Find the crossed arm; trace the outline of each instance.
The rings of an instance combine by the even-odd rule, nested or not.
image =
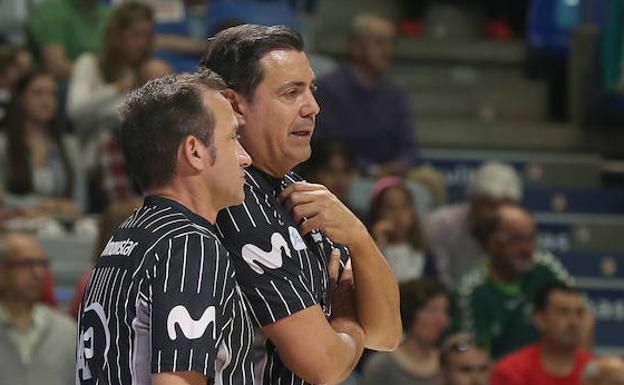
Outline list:
[[[346,245],[351,253],[355,290],[354,294],[358,319],[365,333],[365,346],[372,349],[386,351],[395,349],[399,342],[402,332],[400,316],[398,284],[386,260],[365,227],[357,217],[328,190],[323,185],[304,183],[294,183],[280,194],[280,199],[291,212],[296,221],[303,221],[299,231],[305,234],[315,229],[320,229],[333,241]]]

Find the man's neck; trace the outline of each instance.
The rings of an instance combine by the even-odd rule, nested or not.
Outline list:
[[[18,299],[9,295],[5,295],[2,299],[2,304],[5,308],[12,322],[18,330],[26,330],[32,326],[32,312],[35,304],[30,301],[22,299]]]
[[[174,182],[163,188],[154,189],[147,191],[148,195],[153,195],[158,196],[178,202],[196,214],[206,219],[211,223],[215,223],[218,211],[215,204],[211,198],[211,194],[200,187],[192,183]]]
[[[550,375],[561,377],[569,375],[574,370],[575,360],[574,349],[560,347],[546,341],[542,341],[539,345],[539,356],[543,367]]]
[[[489,269],[491,277],[496,281],[505,284],[512,284],[517,282],[520,280],[520,276],[512,273],[498,265],[490,255],[489,264]]]
[[[263,173],[275,178],[280,179],[284,178],[284,176],[292,169],[290,168],[286,169],[278,167],[271,167],[262,163],[255,162],[255,159],[252,167],[262,172]]]
[[[373,88],[377,83],[382,75],[364,66],[354,64],[353,69],[355,76],[361,84],[368,88]]]

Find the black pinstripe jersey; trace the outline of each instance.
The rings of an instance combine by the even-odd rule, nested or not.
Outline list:
[[[76,384],[150,385],[152,373],[184,371],[196,371],[209,377],[215,384],[251,384],[253,380],[253,364],[250,353],[253,335],[253,326],[245,308],[229,255],[216,236],[214,226],[179,203],[159,197],[147,197],[143,205],[122,223],[100,256],[91,276],[82,301],[79,321]]]
[[[328,318],[331,314],[331,304],[327,266],[331,251],[336,247],[341,248],[343,267],[348,258],[348,251],[343,247],[335,244],[319,231],[303,236],[297,231],[298,226],[276,196],[289,184],[303,180],[291,171],[282,179],[276,179],[250,166],[246,171],[245,200],[242,205],[225,209],[220,212],[217,219],[217,231],[224,245],[232,255],[232,259],[247,307],[256,326],[262,327],[316,304],[321,306]],[[261,375],[263,384],[304,384],[305,382],[287,369],[282,362],[274,346],[267,340],[265,346],[265,358]]]

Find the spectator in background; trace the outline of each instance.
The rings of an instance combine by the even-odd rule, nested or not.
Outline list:
[[[434,260],[428,253],[429,245],[417,214],[412,195],[410,191],[405,184],[404,180],[395,176],[389,176],[381,179],[375,184],[372,191],[369,212],[370,216],[371,232],[378,246],[388,261],[399,282],[405,281],[423,276],[437,276]]]
[[[47,270],[48,260],[43,250],[35,238],[27,234],[13,233],[0,236],[0,281],[4,290],[0,299],[0,383],[16,385],[45,384],[54,385],[66,385],[74,382],[75,372],[75,353],[76,325],[65,316],[48,307],[36,302],[42,290],[42,283]]]
[[[621,357],[609,356],[594,359],[587,364],[584,369],[582,375],[582,385],[624,385],[624,362]]]
[[[360,385],[438,385],[437,378],[439,370],[439,351],[437,344],[448,325],[449,294],[443,284],[429,278],[420,278],[400,284],[400,290],[401,316],[405,337],[398,349],[391,353],[376,353],[366,363]]]
[[[85,53],[78,58],[72,71],[67,98],[67,111],[83,141],[93,140],[99,133],[111,130],[121,124],[117,108],[126,92],[137,85],[137,74],[140,68],[151,56],[153,33],[153,17],[151,9],[145,5],[134,2],[127,2],[116,8],[107,23],[101,52],[95,53]]]
[[[24,49],[7,45],[0,45],[0,126],[6,126],[6,116],[11,99],[11,93],[17,80],[25,74],[33,70],[33,57]]]
[[[83,202],[85,195],[79,164],[79,151],[77,143],[65,133],[65,127],[58,117],[57,85],[53,77],[49,74],[41,72],[28,73],[17,81],[7,116],[6,136],[4,146],[0,148],[2,180],[8,193],[25,198],[33,195],[47,198],[31,202],[27,199],[22,199],[17,203],[36,207],[35,212],[42,214],[56,213],[69,220],[75,219]]]
[[[454,287],[461,276],[466,271],[483,256],[483,249],[474,235],[474,229],[480,225],[501,203],[512,202],[520,202],[522,194],[522,184],[519,176],[511,166],[504,164],[492,162],[484,164],[471,176],[467,192],[469,202],[442,207],[431,213],[426,223],[425,230],[431,243],[431,250],[436,259],[436,264],[440,278],[448,287]]]
[[[129,177],[125,160],[122,149],[121,143],[118,137],[118,129],[113,129],[108,131],[103,132],[97,141],[96,148],[96,161],[95,170],[96,176],[93,180],[97,182],[97,188],[92,190],[92,195],[97,193],[97,196],[92,196],[91,202],[92,202],[91,208],[99,212],[98,205],[105,207],[111,204],[127,202],[137,195],[135,187]],[[138,73],[138,84],[141,85],[145,83],[149,80],[159,78],[169,74],[173,73],[173,69],[167,62],[157,59],[150,59],[140,69]]]
[[[378,177],[393,174],[402,174],[415,164],[418,157],[411,120],[408,97],[405,91],[385,75],[392,61],[395,33],[393,25],[389,20],[378,16],[361,14],[353,18],[349,47],[350,64],[319,79],[316,97],[322,112],[318,117],[314,140],[329,139],[337,139],[349,146],[353,154],[356,165],[366,174]]]
[[[486,259],[479,262],[463,276],[457,287],[456,295],[455,327],[473,332],[479,343],[487,349],[493,358],[497,359],[515,350],[537,341],[539,336],[533,324],[532,313],[537,291],[546,284],[559,283],[572,284],[572,279],[561,263],[552,254],[536,251],[536,227],[532,217],[524,208],[513,204],[501,204],[491,216],[482,223],[477,233],[485,252]],[[591,323],[587,318],[583,332],[588,338]]]
[[[590,355],[579,348],[581,341],[583,321],[586,310],[582,293],[577,289],[560,284],[548,284],[539,290],[535,299],[534,322],[541,335],[539,342],[528,346],[510,354],[499,361],[493,371],[491,381],[492,385],[523,385],[528,384],[551,385],[581,385],[581,374],[584,367],[590,360]]]
[[[310,182],[318,183],[326,187],[347,206],[349,206],[348,197],[353,179],[356,173],[353,164],[351,154],[342,142],[334,140],[328,140],[326,141],[319,141],[313,144],[311,157],[301,165],[300,171],[302,176]],[[359,218],[362,218],[361,214],[356,212]]]
[[[456,333],[446,338],[440,348],[440,385],[489,385],[489,380],[491,363],[488,355],[476,342],[473,336],[467,333]]]
[[[37,55],[41,61],[45,70],[51,73],[59,80],[64,80],[68,78],[72,69],[72,64],[83,52],[95,52],[100,48],[105,24],[111,9],[98,0],[44,0],[32,10],[27,23],[28,33],[31,38]]]

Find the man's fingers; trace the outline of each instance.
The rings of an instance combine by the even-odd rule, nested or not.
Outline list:
[[[353,281],[353,272],[351,264],[349,259],[343,270],[342,275],[340,279],[340,283],[344,282],[348,282],[352,283]]]
[[[300,222],[305,219],[309,220],[318,215],[319,211],[319,206],[314,202],[310,202],[312,203],[307,203],[295,206],[291,211],[293,218],[296,222]]]
[[[289,195],[284,199],[282,203],[289,212],[295,207],[299,205],[309,203],[314,201],[316,197],[314,194],[303,192],[294,192]]]
[[[314,218],[309,218],[302,223],[299,227],[299,230],[301,234],[307,234],[316,229],[320,229],[320,223],[318,218],[316,217],[312,217]]]
[[[279,198],[282,202],[290,195],[295,192],[311,191],[318,190],[327,190],[327,188],[323,185],[304,182],[297,182],[292,184],[285,189],[279,194]]]
[[[340,261],[340,249],[333,249],[331,253],[330,258],[328,269],[331,287],[335,287],[339,275]]]

